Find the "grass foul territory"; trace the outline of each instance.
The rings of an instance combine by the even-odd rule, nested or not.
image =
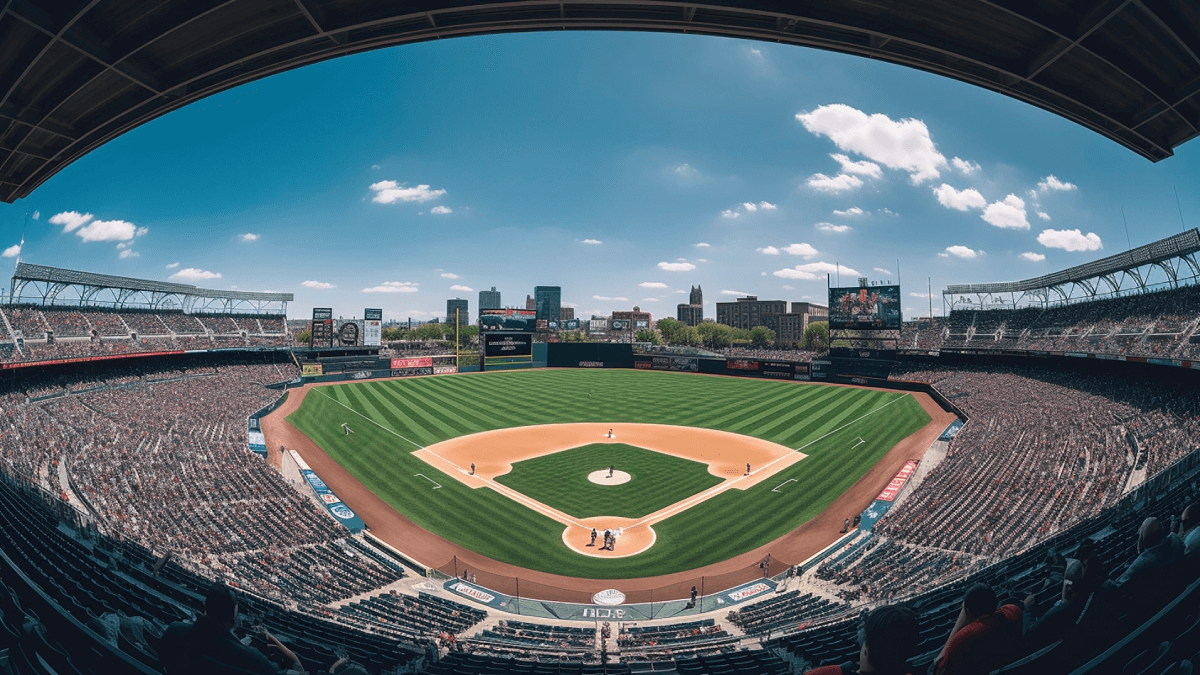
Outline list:
[[[725,560],[780,537],[819,514],[898,443],[930,421],[918,402],[907,394],[813,384],[625,370],[530,370],[347,384],[317,389],[288,420],[371,490],[413,522],[461,546],[506,563],[557,574],[602,579],[634,578],[684,571]],[[586,558],[562,543],[562,525],[487,487],[472,489],[410,454],[419,447],[473,433],[517,426],[574,422],[673,424],[741,433],[800,450],[809,456],[748,490],[728,490],[654,525],[658,542],[643,554],[619,559]],[[553,455],[522,463],[503,482],[547,503],[579,515],[598,509],[596,500],[561,488],[557,476],[574,457],[548,462]],[[660,498],[649,494],[619,501],[634,512],[652,508]],[[635,463],[617,467],[632,474],[630,496],[649,484]],[[667,483],[685,495],[699,491],[683,472]],[[348,423],[357,433],[345,436],[341,424]],[[617,486],[596,486],[597,496]],[[590,469],[580,463],[581,481]],[[794,479],[776,493],[772,488]],[[679,496],[662,496],[669,504]]]

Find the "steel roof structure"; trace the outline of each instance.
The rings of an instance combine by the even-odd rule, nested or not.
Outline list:
[[[978,284],[948,285],[943,291],[944,302],[952,309],[958,306],[1017,305],[1027,299],[1044,305],[1053,301],[1090,300],[1109,295],[1118,295],[1131,291],[1145,291],[1153,284],[1149,274],[1155,270],[1163,272],[1165,282],[1178,287],[1180,281],[1200,279],[1200,265],[1195,254],[1200,251],[1200,231],[1194,228],[1167,238],[1095,261],[1023,281]],[[974,296],[974,300],[967,300],[967,295]]]
[[[129,130],[204,97],[279,72],[336,57],[384,47],[461,36],[545,30],[637,30],[725,36],[805,46],[859,55],[936,73],[1005,94],[1073,120],[1156,162],[1172,155],[1174,148],[1200,134],[1200,3],[1186,0],[713,0],[698,2],[650,0],[407,0],[27,0],[0,0],[0,200],[10,203],[25,196],[71,162]]]
[[[286,314],[286,304],[294,299],[293,293],[277,293],[209,290],[190,285],[84,272],[19,262],[11,280],[10,303],[33,302],[45,305],[71,305],[117,307],[142,307],[154,309],[179,309],[191,313],[227,313],[246,312],[276,314]]]

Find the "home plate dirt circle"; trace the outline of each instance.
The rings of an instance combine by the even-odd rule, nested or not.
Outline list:
[[[608,469],[595,471],[588,474],[588,480],[592,483],[602,485],[618,485],[628,483],[632,479],[631,475],[626,472],[618,470],[613,471],[610,478]]]

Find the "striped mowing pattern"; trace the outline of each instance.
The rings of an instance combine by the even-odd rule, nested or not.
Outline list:
[[[798,383],[626,370],[532,370],[337,385],[310,392],[301,408],[287,418],[369,488],[415,523],[460,545],[503,562],[554,573],[595,578],[625,578],[665,574],[716,563],[779,537],[817,515],[900,441],[930,421],[915,399],[906,394]],[[474,491],[409,454],[416,448],[463,435],[506,427],[569,422],[676,424],[741,433],[803,450],[809,457],[779,473],[775,479],[745,491],[730,490],[655,525],[658,542],[651,550],[630,558],[601,560],[578,555],[562,545],[562,526],[485,487]],[[435,492],[417,473],[423,473],[445,486]],[[356,434],[342,436],[341,423],[349,423]],[[775,485],[796,478],[777,494],[770,491]]]

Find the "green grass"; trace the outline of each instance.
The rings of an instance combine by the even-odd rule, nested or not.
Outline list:
[[[418,525],[464,547],[503,562],[559,574],[604,579],[631,578],[684,571],[730,558],[778,538],[816,516],[856,481],[894,445],[929,422],[929,417],[911,395],[814,384],[627,370],[528,370],[348,384],[315,389],[287,420],[309,436],[362,483]],[[569,422],[674,424],[742,433],[801,450],[809,456],[749,490],[730,490],[654,525],[659,540],[652,549],[630,558],[598,559],[577,554],[561,544],[563,526],[488,488],[471,489],[409,454],[418,447],[475,432],[517,426]],[[416,473],[424,473],[444,486],[437,491]],[[344,437],[339,425],[350,422],[357,434]],[[770,490],[791,478],[797,479],[776,493]],[[449,561],[429,560],[426,564],[439,565]]]
[[[640,518],[720,483],[723,479],[708,473],[706,464],[620,443],[596,443],[515,463],[510,473],[497,477],[496,481],[576,518],[610,516]],[[620,485],[602,485],[590,482],[587,477],[592,471],[605,470],[611,465],[631,475],[631,481]]]

